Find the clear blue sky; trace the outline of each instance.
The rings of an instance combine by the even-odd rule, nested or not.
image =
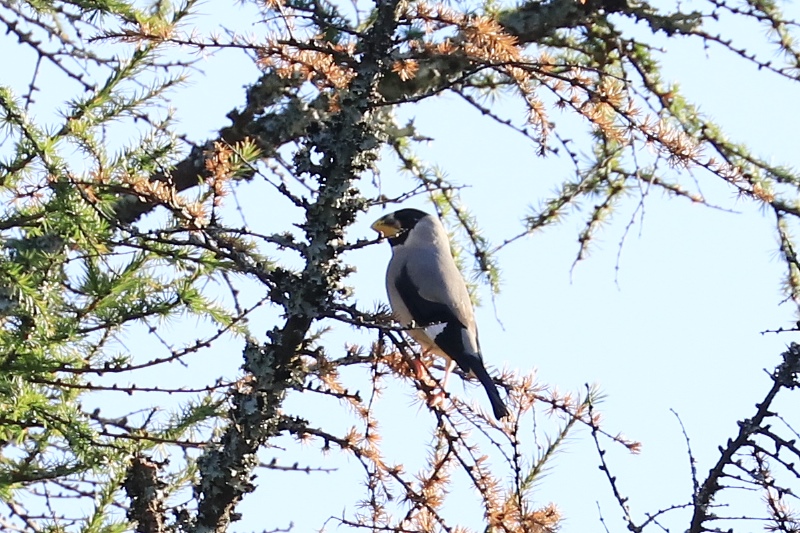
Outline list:
[[[703,180],[705,196],[735,212],[716,211],[656,193],[648,196],[643,224],[635,224],[622,251],[621,270],[615,283],[618,244],[636,200],[625,204],[586,260],[570,274],[582,221],[575,219],[508,247],[500,255],[504,291],[497,297],[497,323],[486,288],[481,289],[485,305],[477,311],[485,358],[494,368],[537,369],[540,381],[564,391],[582,391],[584,383],[598,383],[607,396],[601,407],[608,432],[622,432],[644,444],[641,454],[633,456],[610,446],[609,460],[636,517],[689,499],[691,486],[685,442],[671,408],[680,415],[692,442],[701,477],[716,459],[716,448],[736,432],[736,420],[750,415],[770,384],[761,369],[774,367],[782,350],[796,335],[761,335],[761,331],[792,324],[796,313],[790,304],[781,305],[780,281],[784,266],[776,257],[777,245],[772,220],[719,184]],[[429,162],[437,162],[453,182],[471,185],[461,196],[494,243],[517,233],[527,206],[547,196],[570,171],[565,162],[542,160],[525,140],[481,116],[453,97],[443,97],[404,109],[401,116],[414,117],[419,132],[434,139],[419,151]],[[756,69],[720,50],[664,41],[670,52],[663,57],[668,78],[677,79],[688,96],[739,140],[747,141],[766,157],[792,164],[796,153],[797,93],[786,81]],[[245,518],[236,531],[271,529],[293,521],[297,532],[319,528],[328,516],[351,512],[364,475],[356,461],[335,451],[323,457],[315,444],[301,448],[287,440],[290,453],[275,452],[283,461],[340,469],[330,474],[263,472],[258,476],[262,487],[241,505]],[[553,500],[565,514],[564,533],[602,532],[596,501],[612,531],[621,531],[620,512],[603,477],[588,432],[580,429],[557,458],[535,494],[542,504]],[[242,53],[230,51],[210,56],[199,65],[205,73],[192,75],[192,85],[175,93],[176,114],[190,138],[201,142],[226,123],[225,114],[244,100],[242,86],[255,79],[258,71]],[[424,435],[409,431],[418,424],[428,429],[434,422],[428,414],[410,407],[412,391],[392,381],[381,405],[386,450],[409,455],[409,472],[426,454]],[[350,259],[359,269],[351,280],[357,300],[366,306],[385,299],[383,281],[390,248],[382,244],[353,254]],[[185,379],[201,381],[222,371],[234,373],[240,362],[237,343],[192,359]],[[237,196],[252,227],[267,233],[280,227],[289,210],[264,218],[263,182],[244,186]],[[478,530],[482,516],[475,497],[466,490],[456,493],[450,507],[468,517],[467,522]],[[0,57],[4,79],[22,89],[28,81],[25,57]],[[219,22],[249,30],[233,9],[219,13],[211,2],[200,9],[215,15],[195,19],[208,28]],[[396,173],[395,164],[388,159],[382,167],[384,191],[401,191],[412,182]],[[329,336],[332,349],[347,342],[368,342],[370,337],[340,329]],[[373,236],[368,225],[382,213],[376,210],[363,216],[349,233],[352,238]],[[453,379],[450,392],[484,402],[482,391]],[[316,404],[294,397],[289,402],[312,418],[332,415],[313,411]],[[256,333],[271,328],[267,312],[251,320]],[[679,512],[663,522],[678,530],[687,523]],[[345,429],[351,420],[338,414],[333,424]],[[189,337],[193,323],[174,328]],[[431,210],[421,198],[407,205]],[[512,115],[518,110],[510,104],[500,103]],[[362,376],[352,376],[353,383],[363,383]],[[47,99],[39,107],[46,115]]]

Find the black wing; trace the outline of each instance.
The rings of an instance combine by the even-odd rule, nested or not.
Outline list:
[[[408,267],[404,265],[395,283],[395,287],[417,326],[422,327],[442,323],[446,324],[453,323],[458,324],[463,326],[451,308],[445,304],[429,300],[421,296],[418,287],[412,280],[408,272]]]
[[[418,288],[411,278],[405,265],[395,283],[395,287],[400,297],[411,315],[416,327],[423,327],[439,324],[444,324],[444,328],[433,340],[439,348],[447,354],[466,373],[474,373],[485,389],[489,398],[496,418],[501,419],[509,414],[491,378],[485,368],[479,353],[471,353],[464,344],[466,327],[458,318],[450,307],[445,304],[431,301],[421,296]]]
[[[471,360],[475,355],[468,353],[467,348],[464,344],[464,332],[466,328],[448,305],[431,301],[421,296],[418,288],[411,278],[405,265],[395,283],[395,287],[413,319],[416,327],[425,327],[438,324],[444,324],[444,329],[433,339],[436,344],[466,372],[470,372],[474,365]]]

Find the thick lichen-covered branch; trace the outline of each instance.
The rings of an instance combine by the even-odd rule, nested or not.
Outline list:
[[[279,295],[286,317],[284,325],[268,332],[269,340],[264,346],[249,344],[244,353],[245,362],[243,366],[249,381],[231,396],[230,422],[219,441],[198,460],[200,480],[196,488],[199,495],[197,519],[192,531],[196,533],[221,532],[236,518],[235,507],[244,494],[253,491],[252,476],[257,463],[256,453],[269,439],[278,435],[283,421],[281,407],[287,391],[303,384],[306,372],[300,353],[312,322],[329,310],[346,274],[338,256],[345,232],[365,203],[353,183],[376,162],[379,143],[370,116],[377,97],[376,86],[387,67],[385,59],[396,27],[396,2],[386,2],[381,5],[374,25],[362,43],[362,59],[355,78],[341,96],[342,109],[324,120],[306,137],[294,159],[296,172],[310,175],[320,185],[315,198],[308,204],[302,229],[307,243],[304,256],[305,265],[299,273],[276,272],[274,294]]]

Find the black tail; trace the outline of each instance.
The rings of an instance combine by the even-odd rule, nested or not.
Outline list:
[[[509,413],[492,379],[485,368],[482,363],[474,365],[473,372],[485,389],[491,403],[495,418],[499,420],[504,418],[509,415]]]

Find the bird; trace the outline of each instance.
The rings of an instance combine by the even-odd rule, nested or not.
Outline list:
[[[394,317],[425,352],[445,357],[447,364],[442,386],[443,391],[455,363],[467,374],[476,377],[484,387],[489,398],[495,418],[499,420],[505,418],[509,413],[492,379],[484,365],[473,308],[467,287],[451,253],[448,235],[439,218],[414,208],[405,208],[381,217],[370,227],[387,239],[393,252],[386,271],[386,288]]]

